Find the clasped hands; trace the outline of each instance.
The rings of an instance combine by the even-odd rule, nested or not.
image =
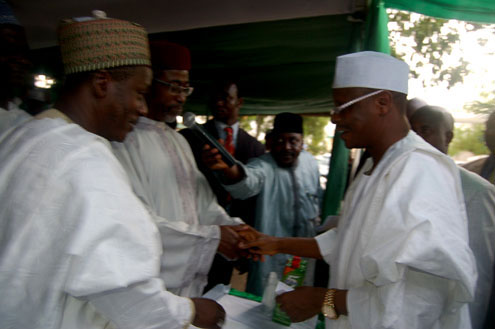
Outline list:
[[[263,261],[263,255],[273,255],[279,253],[285,253],[298,254],[301,256],[315,258],[322,258],[315,239],[309,238],[279,238],[261,233],[248,225],[226,226],[232,235],[237,237],[237,241],[238,256],[242,256]],[[299,322],[310,318],[320,312],[327,289],[316,287],[299,287],[292,291],[279,295],[276,299],[282,310],[286,312],[293,322]],[[335,307],[339,314],[343,315],[347,315],[347,309],[346,304],[347,294],[347,290],[337,290],[335,296]]]
[[[239,225],[224,225],[220,226],[220,230],[221,236],[218,248],[218,252],[222,254],[229,259],[234,260],[240,257],[250,258],[256,261],[260,260],[264,261],[263,255],[273,255],[277,253],[276,244],[276,238],[261,233],[250,226],[245,224]]]

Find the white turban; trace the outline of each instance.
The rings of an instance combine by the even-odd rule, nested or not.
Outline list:
[[[368,51],[344,55],[337,57],[333,87],[334,89],[343,88],[350,88],[357,87],[388,90],[407,94],[408,90],[408,81],[409,69],[408,65],[404,62],[384,53]]]

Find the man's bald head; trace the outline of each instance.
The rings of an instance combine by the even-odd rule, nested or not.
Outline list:
[[[427,105],[427,103],[423,100],[419,98],[412,98],[407,101],[406,115],[408,119],[409,120],[410,120],[415,111],[422,107]]]
[[[451,114],[441,107],[426,105],[416,110],[410,119],[410,123],[414,131],[430,144],[445,154],[448,152],[448,147],[453,138],[454,120]]]

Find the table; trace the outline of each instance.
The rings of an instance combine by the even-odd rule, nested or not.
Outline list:
[[[227,294],[231,287],[222,285],[218,285],[208,292],[204,297],[213,299],[223,306],[227,315],[223,329],[302,329],[314,329],[316,324],[317,316],[300,323],[294,323],[289,327],[276,323],[271,320],[271,314],[267,315],[264,311],[263,305],[259,302]],[[195,328],[197,327],[191,326],[189,328]]]

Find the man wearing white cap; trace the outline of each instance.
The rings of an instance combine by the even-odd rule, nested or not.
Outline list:
[[[222,307],[213,300],[181,298],[166,291],[162,280],[158,278],[161,252],[159,233],[147,210],[134,194],[124,170],[112,153],[109,141],[122,141],[133,128],[139,115],[147,112],[144,96],[151,84],[150,57],[146,31],[139,25],[125,21],[106,18],[103,12],[95,12],[96,17],[86,17],[63,21],[58,30],[59,42],[67,80],[56,107],[5,133],[0,139],[0,238],[0,329],[28,328],[32,329],[149,328],[183,328],[192,323],[201,327],[218,328],[225,315]]]
[[[294,321],[301,321],[322,311],[327,317],[327,328],[471,328],[467,304],[473,297],[477,274],[473,253],[469,250],[466,216],[458,171],[453,161],[432,147],[410,130],[405,114],[408,74],[408,65],[386,54],[371,52],[361,52],[337,57],[333,94],[336,107],[332,112],[332,118],[348,148],[366,148],[371,156],[348,190],[338,227],[311,239],[286,239],[263,236],[256,242],[245,244],[246,248],[257,248],[261,254],[286,253],[322,258],[331,265],[330,288],[301,287],[276,299]]]

